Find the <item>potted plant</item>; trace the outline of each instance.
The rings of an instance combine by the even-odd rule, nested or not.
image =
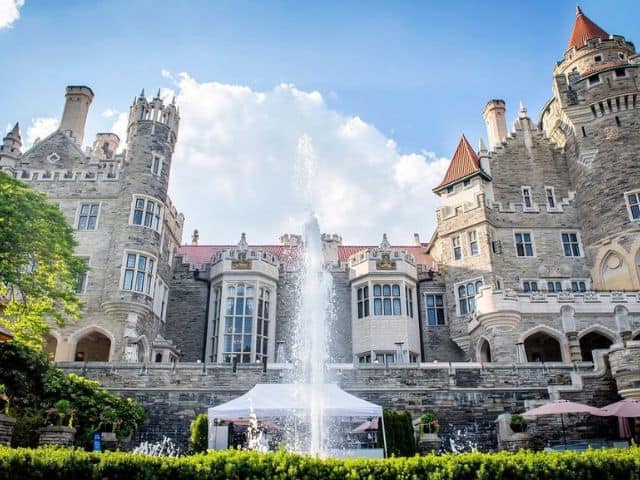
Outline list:
[[[0,415],[0,445],[10,445],[13,431],[16,422],[15,418],[10,416],[10,399],[8,395],[7,390],[4,384],[0,384],[0,402],[2,402],[1,408],[2,408]]]
[[[421,453],[428,453],[440,450],[441,446],[441,440],[438,434],[440,429],[440,425],[434,412],[427,412],[419,418],[417,427],[418,435],[418,448]]]
[[[527,422],[522,415],[518,414],[512,414],[510,421],[510,426],[514,433],[525,433],[527,426]]]
[[[116,448],[118,440],[116,432],[122,422],[117,411],[112,408],[106,408],[101,414],[100,418],[102,447],[106,450],[112,450]]]
[[[49,408],[46,413],[50,425],[40,430],[40,445],[47,445],[51,444],[69,446],[73,444],[76,431],[73,425],[76,411],[71,407],[71,403],[67,400],[61,399],[55,403],[53,407]]]
[[[440,427],[438,420],[433,412],[427,412],[420,417],[420,421],[419,425],[420,429],[420,435],[431,434],[437,435],[439,433]]]

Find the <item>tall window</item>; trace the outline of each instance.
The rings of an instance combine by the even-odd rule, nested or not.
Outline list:
[[[263,287],[259,289],[257,324],[256,341],[256,360],[261,362],[263,358],[268,358],[268,342],[269,334],[270,312],[270,290]]]
[[[122,289],[132,291],[153,295],[153,291],[154,259],[147,255],[132,253],[127,253],[126,258]]]
[[[526,292],[538,292],[538,281],[536,280],[523,280],[523,291]]]
[[[426,294],[427,326],[437,326],[446,324],[446,320],[444,303],[444,299],[442,294]]]
[[[99,212],[99,204],[95,203],[81,203],[78,218],[77,230],[96,230],[97,224],[97,220]]]
[[[532,208],[533,205],[532,200],[531,191],[530,187],[522,187],[522,190],[523,204],[525,208]]]
[[[222,290],[221,286],[216,286],[213,291],[213,314],[211,330],[212,331],[208,333],[211,335],[211,362],[217,362],[218,350],[219,320],[220,322],[220,310],[222,298]]]
[[[460,260],[462,257],[462,250],[459,236],[457,236],[452,238],[453,251],[455,260]]]
[[[76,278],[75,287],[75,293],[82,294],[86,292],[87,283],[88,279],[88,271],[86,271],[80,275]],[[85,264],[88,268],[89,261],[89,257],[80,257]]]
[[[153,175],[160,176],[162,171],[162,157],[158,155],[153,155],[152,166],[151,170]]]
[[[587,284],[586,281],[580,280],[572,280],[571,283],[572,291],[575,292],[586,292],[587,288]]]
[[[405,287],[405,288],[406,310],[407,314],[410,318],[413,318],[413,289],[408,287]]]
[[[580,246],[579,241],[578,234],[570,232],[564,232],[561,234],[562,242],[563,246],[564,256],[571,257],[569,256],[577,257],[581,256]]]
[[[631,220],[640,220],[640,191],[635,193],[631,193],[626,195],[626,199]]]
[[[358,318],[363,318],[369,316],[369,293],[368,286],[364,286],[357,289],[357,308]]]
[[[373,288],[374,298],[374,315],[383,315],[387,316],[394,315],[401,315],[400,285],[396,284],[374,284]]]
[[[475,256],[479,255],[479,248],[477,236],[477,232],[478,231],[475,230],[468,232],[469,242],[469,244],[471,256]]]
[[[161,207],[159,202],[143,198],[135,198],[134,209],[132,221],[133,224],[143,226],[158,231],[160,225]]]
[[[247,363],[251,362],[251,349],[253,326],[254,304],[254,287],[241,283],[227,286],[227,295],[225,309],[224,352],[223,354],[224,362],[231,363],[235,355],[240,363]]]
[[[547,206],[552,209],[556,208],[556,202],[554,188],[552,187],[545,187],[545,191],[547,203]]]
[[[534,256],[533,243],[532,238],[532,234],[528,232],[517,232],[514,234],[515,238],[516,252],[517,256],[524,257],[530,257]]]
[[[478,290],[483,284],[483,280],[477,280],[475,281],[469,282],[458,286],[456,293],[458,298],[459,312],[462,316],[475,311],[475,296]]]

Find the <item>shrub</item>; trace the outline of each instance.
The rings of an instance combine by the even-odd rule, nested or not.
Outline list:
[[[70,449],[43,448],[37,449],[13,449],[0,446],[0,480],[66,480],[70,479],[103,480],[224,480],[270,478],[285,479],[386,480],[396,479],[483,480],[534,480],[561,479],[640,480],[640,450],[636,447],[625,449],[591,450],[584,452],[536,452],[522,451],[515,453],[502,452],[493,454],[473,453],[440,456],[432,455],[380,460],[364,459],[321,459],[282,452],[263,454],[253,452],[229,450],[183,457],[155,457],[119,452],[91,453]]]
[[[0,343],[0,382],[4,384],[12,400],[12,411],[17,417],[16,430],[12,444],[19,446],[32,446],[34,434],[27,429],[38,429],[52,423],[62,425],[76,425],[76,446],[89,446],[93,433],[99,430],[104,423],[104,411],[112,411],[117,420],[115,432],[119,438],[124,438],[143,422],[146,416],[143,408],[133,400],[115,395],[100,387],[99,383],[74,374],[66,374],[52,364],[45,354],[30,349],[16,342]]]
[[[191,423],[190,447],[192,453],[197,453],[206,452],[208,447],[208,415],[204,413],[198,415]]]
[[[525,432],[528,424],[522,415],[518,414],[511,414],[510,426],[513,431],[517,433]]]

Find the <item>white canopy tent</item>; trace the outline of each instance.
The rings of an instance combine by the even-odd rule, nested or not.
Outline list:
[[[209,421],[245,419],[255,415],[257,419],[265,419],[291,417],[303,417],[309,415],[313,389],[318,388],[320,396],[319,400],[323,407],[324,415],[328,417],[383,418],[383,408],[377,405],[359,398],[344,391],[334,384],[326,384],[318,386],[307,384],[257,384],[251,390],[239,397],[223,404],[208,409]],[[384,424],[382,420],[383,440],[386,454],[386,439],[384,429]]]

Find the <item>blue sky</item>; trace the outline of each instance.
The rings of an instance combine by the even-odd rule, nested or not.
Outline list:
[[[575,17],[575,2],[564,1],[512,2],[475,2],[237,1],[59,1],[25,0],[19,18],[8,28],[0,29],[0,46],[5,62],[0,100],[0,126],[19,120],[25,129],[35,118],[60,116],[65,84],[88,84],[96,94],[87,127],[89,139],[95,131],[108,130],[115,119],[100,114],[110,108],[123,113],[142,86],[150,93],[161,86],[179,93],[183,87],[160,73],[162,69],[172,73],[174,80],[181,71],[198,81],[248,87],[252,92],[269,92],[280,83],[293,84],[301,92],[320,92],[327,110],[348,118],[355,115],[393,141],[399,155],[433,151],[436,158],[450,156],[462,131],[475,144],[485,133],[480,111],[489,98],[505,98],[510,119],[515,118],[518,102],[523,100],[534,120],[550,93],[552,68],[565,49]],[[639,1],[614,2],[590,1],[580,3],[584,13],[606,30],[640,42]],[[430,224],[417,229],[430,234],[432,212],[427,212]],[[260,230],[259,236],[273,236],[274,232]],[[216,227],[217,231],[225,230],[224,222]]]

